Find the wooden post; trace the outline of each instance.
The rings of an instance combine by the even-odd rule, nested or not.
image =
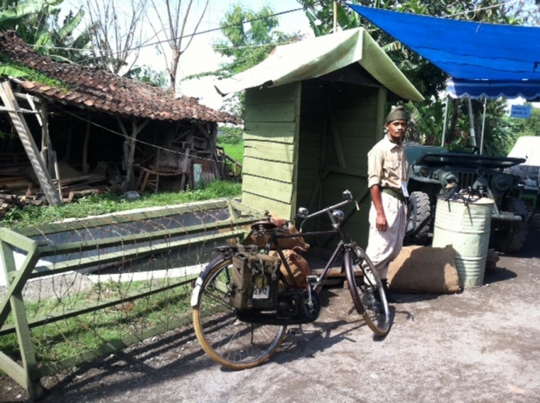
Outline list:
[[[49,172],[51,172],[51,165],[47,162],[49,161],[48,156],[49,151],[48,144],[48,127],[44,124],[43,120],[39,120],[41,127],[41,152],[42,158],[47,165]],[[46,104],[40,104],[40,111],[41,115],[45,115],[46,117],[47,112],[47,108]]]
[[[57,157],[55,150],[52,154],[52,155],[54,162],[54,171],[56,176],[57,182],[58,193],[61,200],[62,200],[61,179]]]
[[[190,148],[186,149],[182,169],[182,176],[181,181],[180,188],[182,191],[186,188],[185,187],[187,181],[189,184],[188,176],[189,172],[188,171],[190,159]]]
[[[91,127],[91,120],[90,116],[87,121],[85,135],[83,149],[83,154],[82,163],[83,173],[88,173],[89,169],[88,162],[88,148],[90,135]]]
[[[30,131],[22,114],[14,111],[19,110],[19,106],[14,96],[9,82],[5,81],[1,85],[0,95],[5,106],[11,110],[9,114],[14,126],[18,133],[42,189],[50,205],[61,205],[62,201],[59,197],[53,186],[52,179],[38,150]]]
[[[216,147],[217,129],[214,135],[214,132],[209,132],[201,123],[197,123],[197,126],[208,142],[208,148],[211,153],[212,165],[215,176],[220,179],[224,177],[224,173],[223,173],[220,165],[219,164],[219,160]]]
[[[146,125],[151,121],[146,119],[139,127],[135,119],[131,120],[132,126],[132,132],[130,137],[119,115],[116,115],[117,120],[123,133],[126,138],[126,143],[129,149],[127,155],[124,155],[124,164],[126,172],[126,176],[121,186],[122,193],[130,190],[134,185],[133,180],[134,176],[133,171],[134,158],[136,145],[136,139],[139,132],[143,130]],[[129,143],[127,142],[129,138]]]
[[[3,262],[6,279],[12,283],[8,285],[10,291],[9,300],[12,316],[16,329],[22,364],[21,366],[6,355],[0,352],[0,369],[4,371],[18,383],[25,388],[32,398],[37,398],[43,396],[43,390],[39,380],[38,366],[34,350],[31,339],[31,334],[22,296],[22,289],[27,279],[22,279],[19,272],[19,279],[10,280],[13,274],[17,271],[12,249],[2,240],[0,243],[0,256]],[[28,265],[19,269],[25,271],[26,277],[28,277],[34,267],[37,260],[37,255],[35,249],[28,251],[28,255],[25,261]],[[7,298],[3,303],[4,316],[7,316]],[[0,328],[6,319],[0,318]]]

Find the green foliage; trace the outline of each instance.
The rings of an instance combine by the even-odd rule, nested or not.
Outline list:
[[[406,107],[411,119],[407,134],[408,136],[407,140],[421,143],[427,145],[441,145],[442,133],[444,117],[444,105],[438,102],[432,103],[418,103],[416,104],[409,102]]]
[[[0,3],[0,30],[16,29],[26,18],[33,17],[43,11],[47,12],[57,7],[63,0],[5,0]]]
[[[174,193],[145,194],[138,200],[127,200],[114,193],[110,193],[87,196],[79,199],[75,202],[59,206],[40,207],[36,206],[28,206],[23,209],[15,208],[9,209],[0,220],[0,225],[11,228],[33,226],[54,222],[67,218],[84,218],[91,215],[98,215],[146,207],[160,206],[178,204],[222,198],[232,198],[241,195],[241,184],[222,181],[215,181],[196,190]]]
[[[239,127],[222,126],[220,129],[222,133],[218,138],[218,144],[222,145],[223,144],[240,144],[243,140],[243,129]]]
[[[160,88],[169,88],[169,78],[167,72],[159,71],[155,70],[149,66],[140,66],[130,70],[125,76],[129,78],[137,80],[151,85]]]
[[[232,58],[232,61],[222,64],[221,75],[223,77],[232,76],[258,64],[263,61],[275,46],[273,43],[282,40],[282,34],[278,32],[272,32],[279,24],[277,17],[269,17],[274,11],[268,7],[264,7],[256,13],[247,7],[239,5],[233,5],[230,10],[226,13],[220,24],[223,35],[228,39],[219,41],[214,44],[214,50],[221,55]],[[248,24],[243,24],[242,21],[258,19]]]
[[[298,33],[286,34],[277,30],[279,22],[277,17],[271,16],[274,12],[270,7],[266,6],[257,11],[240,4],[236,4],[231,7],[220,22],[222,32],[226,39],[217,41],[213,45],[214,51],[228,58],[227,62],[221,64],[218,70],[197,75],[199,77],[211,75],[222,78],[229,77],[244,71],[259,64],[268,56],[278,43],[290,42],[302,39]],[[245,96],[243,92],[226,100],[222,109],[239,116],[244,117]],[[247,24],[243,21],[252,21]]]
[[[0,55],[0,75],[4,74],[14,76],[20,77],[24,77],[29,80],[42,84],[66,91],[69,89],[68,85],[59,80],[51,78],[26,66],[20,65],[14,62],[10,59],[1,54]]]
[[[0,66],[0,76],[22,77],[26,76],[26,73],[17,68],[12,65],[7,65],[3,64],[1,65]],[[0,63],[2,63],[1,60]]]
[[[89,28],[81,29],[81,25],[85,14],[82,9],[75,14],[70,11],[60,23],[60,9],[53,10],[44,18],[45,22],[39,30],[22,34],[27,43],[35,44],[34,50],[39,54],[46,55],[58,62],[83,64],[87,58],[90,42]],[[75,32],[80,32],[76,36]]]
[[[241,164],[243,163],[243,155],[244,147],[243,142],[238,143],[236,144],[224,143],[222,144],[218,142],[219,145],[223,147],[226,154]]]
[[[86,49],[89,43],[88,31],[80,28],[84,15],[82,10],[74,14],[70,11],[65,17],[61,25],[59,21],[61,10],[60,5],[64,0],[33,0],[11,1],[3,1],[0,7],[0,29],[15,29],[18,35],[28,44],[35,45],[34,49],[37,53],[48,56],[52,59],[61,62],[76,63],[82,61],[85,56],[81,50]],[[21,70],[8,63],[7,67],[0,70],[1,74],[20,77],[24,75]],[[73,35],[76,31],[80,32],[77,36]],[[2,66],[6,61],[1,61]]]
[[[540,109],[533,107],[531,111],[531,117],[528,119],[509,119],[512,123],[513,128],[516,138],[523,136],[540,136]]]

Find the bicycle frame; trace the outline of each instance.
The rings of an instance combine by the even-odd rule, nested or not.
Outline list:
[[[340,234],[343,239],[344,235],[340,228],[339,230],[322,231],[292,234],[283,234],[281,235],[275,234],[270,238],[270,242],[275,248],[280,257],[285,268],[290,277],[289,277],[293,283],[295,288],[299,288],[299,287],[294,278],[291,270],[283,253],[283,251],[278,242],[279,239],[287,238],[310,237],[321,235]],[[341,239],[333,252],[331,257],[313,287],[313,290],[318,293],[322,288],[328,276],[330,269],[341,254],[345,255],[346,247],[347,244]],[[289,288],[289,286],[285,281],[285,286]]]
[[[320,276],[316,278],[316,282],[313,287],[314,292],[319,293],[323,286],[327,278],[331,268],[339,256],[343,253],[345,263],[346,254],[349,243],[345,243],[345,235],[341,227],[340,223],[333,214],[334,211],[344,206],[353,202],[352,196],[350,192],[346,191],[347,200],[309,215],[299,217],[303,219],[299,233],[291,234],[279,234],[275,229],[266,246],[266,250],[270,250],[273,246],[277,251],[287,272],[295,287],[299,288],[294,278],[290,268],[279,244],[279,239],[289,238],[312,237],[322,235],[334,235],[339,234],[340,240],[333,253]],[[309,232],[303,233],[302,230],[303,225],[310,219],[324,214],[327,213],[332,223],[333,230]],[[310,288],[309,277],[307,287]],[[284,285],[289,288],[288,283]]]

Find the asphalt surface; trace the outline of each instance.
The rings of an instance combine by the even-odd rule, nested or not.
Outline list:
[[[278,352],[266,363],[255,369],[233,372],[216,365],[200,348],[191,329],[178,330],[132,347],[120,353],[78,368],[58,378],[47,378],[42,381],[47,389],[43,402],[275,402],[334,402],[540,402],[540,217],[536,217],[526,248],[517,256],[501,256],[496,269],[486,272],[485,285],[452,295],[401,295],[399,302],[392,305],[393,325],[386,339],[377,339],[354,311],[348,290],[337,287],[323,290],[324,306],[318,321],[304,327],[302,335],[288,336]],[[17,385],[4,378],[0,384],[0,401],[22,401],[28,398]]]

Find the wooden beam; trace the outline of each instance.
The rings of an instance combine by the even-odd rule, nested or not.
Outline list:
[[[49,114],[48,106],[47,102],[42,102],[40,105],[40,111],[42,122],[42,136],[46,138],[45,145],[46,143],[48,158],[44,161],[46,161],[49,173],[52,173],[54,164],[54,151],[52,146],[52,142],[49,129],[48,112]],[[58,178],[58,176],[55,177]]]
[[[149,119],[145,120],[140,126],[137,125],[137,121],[134,119],[131,121],[132,125],[132,129],[131,136],[129,136],[125,127],[121,119],[118,115],[115,115],[122,131],[122,132],[126,138],[126,143],[129,149],[127,155],[124,156],[124,163],[126,172],[126,176],[121,186],[122,193],[132,189],[134,185],[133,180],[134,176],[133,171],[133,167],[136,144],[136,140],[137,136],[144,128],[150,121]]]
[[[34,102],[40,104],[43,102],[41,98],[35,96],[29,95],[31,94],[25,93],[15,92],[14,95],[16,98],[27,101],[30,99]]]
[[[48,201],[52,205],[61,205],[62,201],[54,188],[51,177],[39,152],[23,115],[19,112],[13,112],[19,110],[19,106],[14,96],[9,82],[7,81],[1,83],[0,96],[5,106],[14,111],[9,113],[14,126],[18,133],[42,189]]]

